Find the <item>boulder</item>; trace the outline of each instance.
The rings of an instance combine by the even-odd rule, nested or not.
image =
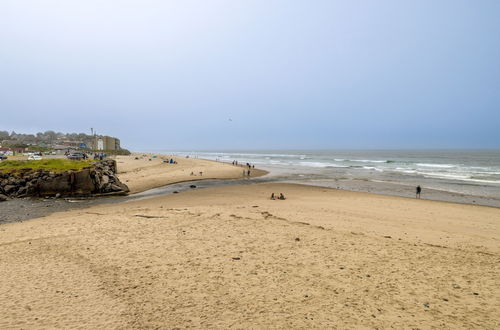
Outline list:
[[[28,188],[27,186],[23,186],[17,191],[16,196],[19,197],[25,197],[27,194]]]
[[[8,180],[8,184],[11,185],[18,185],[20,184],[20,180],[19,178],[15,176],[11,176]]]
[[[12,184],[8,184],[3,187],[3,189],[5,192],[5,193],[10,195],[11,194],[15,192],[16,190],[17,192],[17,186]]]
[[[72,193],[76,195],[90,195],[95,189],[95,188],[94,184],[90,175],[90,171],[89,169],[85,169],[81,171],[79,171],[74,173],[74,183],[72,189]]]
[[[112,191],[118,192],[119,191],[125,192],[129,192],[129,187],[124,184],[120,182],[113,184],[111,184],[111,187]]]
[[[2,194],[0,194],[0,202],[8,200],[8,197]]]
[[[100,180],[99,186],[99,190],[106,189],[104,188],[108,185],[109,181],[109,177],[107,175],[103,175]]]
[[[38,195],[38,185],[36,181],[33,183],[31,182],[26,185],[26,196],[34,196]]]

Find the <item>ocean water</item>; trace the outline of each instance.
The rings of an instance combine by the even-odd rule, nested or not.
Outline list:
[[[500,197],[500,150],[347,150],[310,150],[236,151],[171,151],[166,153],[230,162],[236,160],[240,163],[250,163],[265,169],[305,181],[317,180],[340,179],[382,181],[407,185],[421,184],[434,189],[439,189],[453,192],[483,196]]]

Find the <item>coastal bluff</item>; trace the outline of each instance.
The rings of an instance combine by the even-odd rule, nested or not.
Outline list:
[[[105,195],[120,195],[127,194],[129,190],[128,186],[121,182],[116,175],[117,171],[116,161],[111,159],[107,159],[95,163],[88,167],[77,171],[71,170],[56,172],[46,170],[26,168],[8,173],[0,173],[0,200],[10,197],[44,197],[49,196],[66,197],[70,196],[75,197],[83,197]]]

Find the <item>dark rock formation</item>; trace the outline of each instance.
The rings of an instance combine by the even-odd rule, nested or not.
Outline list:
[[[34,171],[31,169],[25,169],[11,173],[0,173],[0,194],[12,197],[22,197],[33,196],[37,197],[52,196],[59,194],[59,196],[89,196],[102,195],[127,194],[129,191],[128,187],[120,181],[116,175],[116,162],[113,160],[105,160],[96,163],[92,166],[79,171],[68,171],[57,173],[41,170]]]

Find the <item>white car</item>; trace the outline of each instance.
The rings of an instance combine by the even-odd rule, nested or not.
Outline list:
[[[28,160],[42,160],[42,157],[38,155],[32,155],[28,157]]]

